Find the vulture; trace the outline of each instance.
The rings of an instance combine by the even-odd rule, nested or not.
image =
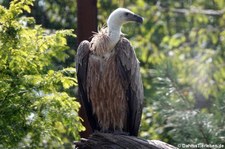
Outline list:
[[[85,40],[81,42],[77,49],[76,62],[77,75],[79,94],[81,100],[81,104],[85,109],[88,120],[93,131],[98,131],[102,132],[127,134],[133,136],[137,136],[140,125],[143,103],[143,86],[141,78],[139,62],[136,56],[135,52],[128,39],[125,38],[121,32],[122,25],[128,22],[136,22],[141,23],[143,22],[143,18],[127,9],[123,8],[116,8],[110,15],[107,21],[107,27],[101,28],[98,32],[94,34],[90,42]]]

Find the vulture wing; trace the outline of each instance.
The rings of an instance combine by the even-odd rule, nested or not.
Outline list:
[[[78,89],[79,97],[81,104],[82,107],[80,108],[84,108],[86,112],[86,115],[90,124],[93,130],[98,128],[97,124],[98,125],[96,117],[94,117],[92,110],[91,102],[89,100],[87,96],[86,81],[87,76],[88,60],[90,51],[89,44],[90,44],[88,40],[87,42],[86,40],[82,42],[81,42],[78,48],[76,58],[76,67],[78,83]]]
[[[126,130],[132,135],[137,136],[140,124],[142,112],[143,98],[143,88],[140,71],[139,62],[136,57],[134,50],[130,44],[130,42],[126,38],[122,38],[115,47],[116,61],[119,72],[121,78],[121,82],[126,93],[127,100],[128,104],[127,115],[127,126],[125,126]],[[81,101],[81,105],[85,108],[88,119],[91,126],[93,130],[98,130],[99,128],[97,118],[93,114],[92,105],[88,98],[87,93],[86,84],[87,74],[88,62],[90,51],[89,47],[90,43],[87,41],[83,41],[78,48],[76,60],[77,76],[78,81],[79,93]]]
[[[144,96],[143,93],[143,86],[141,78],[139,62],[136,56],[135,52],[130,43],[126,38],[122,38],[118,43],[116,46],[117,59],[117,63],[118,67],[121,77],[122,83],[126,92],[126,94],[128,102],[128,107],[129,109],[127,110],[128,114],[128,133],[129,131],[131,136],[132,135],[137,136],[140,125],[141,117],[142,113],[143,101]]]

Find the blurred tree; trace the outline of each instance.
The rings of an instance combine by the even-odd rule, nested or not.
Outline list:
[[[151,125],[151,129],[147,128],[147,134],[144,130],[141,135],[153,136],[157,138],[165,138],[165,141],[169,141],[173,144],[185,143],[188,144],[201,143],[210,144],[217,143],[224,144],[224,128],[223,124],[224,118],[221,117],[225,101],[221,101],[221,98],[225,99],[223,87],[225,80],[224,75],[221,71],[225,62],[222,58],[224,54],[224,37],[223,33],[225,28],[224,23],[224,3],[217,1],[175,1],[171,0],[166,2],[160,1],[151,4],[145,1],[140,0],[130,9],[136,10],[146,16],[145,27],[140,29],[141,34],[146,38],[143,38],[139,35],[133,37],[134,43],[139,47],[143,71],[144,81],[146,92],[146,100],[151,106],[151,108],[147,107],[144,116],[145,120],[143,125],[147,126]],[[147,114],[150,112],[155,114]],[[218,75],[217,79],[214,77]]]
[[[76,14],[77,12],[76,1],[72,0],[62,0],[64,1],[58,0],[34,0],[34,4],[35,5],[31,6],[31,12],[29,13],[24,12],[27,16],[31,16],[35,18],[36,22],[36,24],[41,24],[44,28],[51,29],[67,29],[76,28],[76,21],[77,23]],[[8,8],[10,3],[13,0],[0,0],[0,4],[1,4],[7,8]]]
[[[126,0],[120,1],[114,0],[110,1],[102,0],[98,0],[99,11],[101,22],[105,22],[106,18],[112,10],[117,7],[122,6],[130,9],[136,13],[142,15],[145,19],[143,27],[137,28],[133,25],[128,25],[123,30],[124,32],[132,42],[142,66],[143,81],[145,89],[146,105],[144,111],[141,131],[140,135],[147,138],[164,140],[173,144],[186,143],[186,144],[203,143],[209,144],[218,143],[225,144],[224,131],[224,117],[222,117],[224,110],[224,100],[220,99],[225,99],[224,92],[225,79],[224,74],[224,66],[225,62],[224,57],[224,37],[225,27],[224,18],[225,14],[225,1],[212,1],[208,0],[204,1],[200,0],[194,1],[182,1],[171,0],[167,1],[155,0],[139,0],[135,1],[131,0]]]
[[[72,148],[71,140],[78,139],[79,137],[78,132],[84,129],[80,122],[80,119],[78,115],[79,104],[67,91],[72,87],[76,85],[76,79],[74,78],[75,68],[65,68],[58,70],[54,70],[53,59],[64,60],[66,55],[63,51],[69,48],[66,44],[66,36],[75,36],[72,32],[72,30],[64,30],[49,34],[48,31],[39,26],[36,26],[33,18],[26,17],[22,17],[23,11],[29,12],[31,11],[30,6],[34,4],[32,0],[15,0],[10,3],[9,9],[0,6],[0,78],[0,140],[0,148],[46,148],[59,147],[63,148],[65,146]]]
[[[55,30],[62,29],[76,29],[73,33],[77,32],[77,4],[76,0],[62,0],[64,1],[58,0],[34,0],[34,4],[31,8],[31,12],[30,13],[24,12],[24,16],[25,15],[29,17],[34,17],[36,24],[38,24],[49,31],[50,32],[54,32]],[[70,48],[64,51],[68,55],[64,60],[63,62],[56,59],[54,60],[55,66],[59,68],[60,69],[67,66],[75,66],[74,60],[75,50],[71,50],[76,49],[77,45],[77,39],[74,37],[69,36],[71,37],[67,37],[67,43]],[[7,8],[9,8],[9,5],[12,0],[0,0],[0,4],[6,7]]]

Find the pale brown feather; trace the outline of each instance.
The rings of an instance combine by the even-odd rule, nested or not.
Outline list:
[[[122,131],[122,130],[126,124],[127,117],[126,117],[128,105],[127,104],[127,98],[125,94],[125,91],[122,86],[118,69],[117,70],[116,59],[115,54],[110,57],[106,59],[99,58],[94,55],[90,55],[88,65],[89,67],[87,71],[87,87],[88,97],[91,101],[93,109],[93,113],[97,116],[99,123],[103,131],[105,131],[109,129],[114,130],[118,130]]]
[[[97,119],[98,124],[92,123],[93,129],[99,129],[103,131],[116,130],[130,132],[131,135],[137,135],[140,124],[141,116],[142,112],[143,96],[143,85],[142,85],[140,72],[139,63],[136,57],[135,53],[128,40],[122,37],[113,50],[108,49],[103,47],[107,47],[108,37],[103,30],[99,35],[99,33],[94,36],[92,42],[88,44],[89,50],[88,59],[80,57],[79,56],[85,56],[79,53],[78,58],[78,63],[80,63],[78,78],[82,79],[78,80],[78,84],[83,84],[83,90],[82,94],[84,94],[84,102],[87,112],[88,110],[89,121]],[[105,41],[104,45],[99,44]],[[107,54],[107,57],[103,56]],[[100,128],[97,128],[99,124]],[[97,40],[97,43],[94,42]],[[80,51],[83,49],[79,49]]]
[[[99,32],[94,34],[92,39],[90,43],[90,49],[95,55],[99,55],[99,56],[103,55],[111,50],[109,45],[110,41],[107,31],[109,30],[106,28],[102,28],[98,31]]]

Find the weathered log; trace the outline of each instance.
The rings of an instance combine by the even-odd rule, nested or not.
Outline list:
[[[81,139],[80,141],[74,142],[75,146],[75,149],[177,149],[177,148],[171,145],[161,141],[157,140],[146,140],[132,136],[125,135],[123,134],[119,134],[105,133],[95,132],[97,133],[93,133],[88,139]]]

